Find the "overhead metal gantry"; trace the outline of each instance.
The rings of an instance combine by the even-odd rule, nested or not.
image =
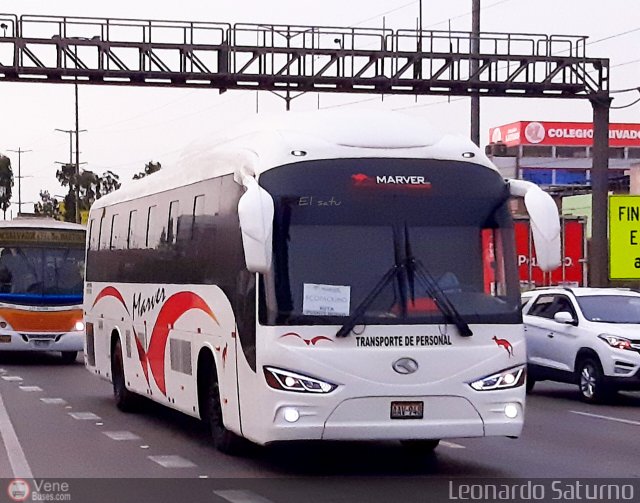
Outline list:
[[[220,90],[247,89],[285,93],[322,92],[384,94],[590,99],[594,110],[593,209],[592,283],[601,284],[608,282],[607,213],[609,90],[609,59],[586,57],[586,37],[578,36],[495,33],[482,33],[476,39],[468,32],[402,30],[303,26],[93,18],[0,14],[0,81],[138,86],[211,88]]]
[[[541,97],[584,98],[606,92],[608,84],[608,61],[585,57],[585,37],[492,33],[481,33],[478,55],[472,54],[472,38],[469,32],[424,31],[324,27],[139,20],[0,15],[0,20],[6,27],[0,41],[0,79],[13,81],[62,82],[75,79],[95,84],[186,87],[210,87],[220,89],[242,89],[401,94],[430,94],[467,96],[473,93],[504,96],[521,95]],[[474,60],[478,69],[472,71]]]

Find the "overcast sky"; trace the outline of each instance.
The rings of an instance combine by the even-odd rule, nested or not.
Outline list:
[[[232,91],[220,95],[217,90],[171,89],[100,86],[79,86],[80,128],[88,131],[80,134],[82,167],[100,174],[111,169],[126,183],[150,160],[159,161],[168,170],[179,153],[193,141],[204,142],[231,121],[249,117],[256,113],[256,91]],[[416,25],[419,2],[404,0],[110,0],[104,3],[85,0],[0,0],[0,13],[176,20],[192,20],[218,22],[365,27],[383,27],[394,29],[413,29]],[[588,35],[587,56],[611,58],[611,90],[640,87],[640,10],[638,0],[482,0],[481,31],[577,35]],[[10,157],[17,176],[18,156],[8,150],[32,150],[21,157],[23,211],[31,211],[43,188],[55,196],[66,192],[55,179],[56,161],[67,161],[69,157],[69,135],[53,130],[75,128],[73,85],[55,84],[8,83],[0,81],[0,152]],[[384,107],[423,117],[442,131],[469,135],[469,99],[434,97],[385,97],[384,101],[371,95],[308,94],[292,101],[292,110],[344,107]],[[481,101],[481,142],[486,144],[489,127],[520,120],[591,121],[593,112],[587,100],[496,99],[490,98]],[[423,0],[423,28],[468,31],[471,25],[471,0]],[[611,112],[611,122],[640,122],[639,104]],[[257,100],[260,111],[284,110],[284,100],[264,91]],[[613,106],[621,106],[640,98],[640,92],[614,93]],[[16,180],[12,210],[16,214],[18,188]]]

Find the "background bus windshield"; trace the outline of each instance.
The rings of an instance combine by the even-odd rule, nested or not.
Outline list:
[[[366,324],[442,323],[445,316],[438,307],[431,288],[406,266],[412,259],[450,300],[467,323],[519,323],[519,287],[516,271],[512,224],[507,205],[508,192],[502,178],[489,168],[468,163],[407,159],[345,159],[306,162],[277,168],[263,173],[259,182],[275,199],[274,241],[274,274],[263,284],[260,308],[261,322],[268,324],[342,324],[388,273],[392,276],[368,307],[362,319]]]
[[[76,303],[82,301],[84,261],[84,249],[80,247],[51,247],[5,244],[0,253],[0,300],[4,302],[10,301],[23,302],[32,304],[41,302],[52,303]]]

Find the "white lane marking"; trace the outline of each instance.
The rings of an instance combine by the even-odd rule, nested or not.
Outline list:
[[[194,463],[180,456],[174,455],[161,455],[159,456],[148,456],[148,459],[166,468],[186,468],[197,467]]]
[[[104,431],[103,434],[114,440],[120,441],[133,440],[139,440],[140,438],[139,436],[131,432],[127,431]]]
[[[441,441],[440,444],[442,446],[450,448],[458,449],[462,449],[466,448],[465,446],[453,442],[445,441]]]
[[[101,420],[101,418],[95,414],[90,412],[72,412],[68,414],[75,419],[80,420]]]
[[[41,401],[46,404],[65,404],[67,403],[65,399],[59,398],[40,398]]]
[[[22,391],[29,392],[39,392],[44,390],[38,386],[19,386],[19,387]]]
[[[8,458],[13,471],[13,476],[17,478],[33,478],[32,472],[13,426],[0,394],[0,436],[5,446]]]
[[[3,374],[2,378],[3,380],[8,381],[23,381],[23,378],[18,376],[4,376]]]
[[[268,499],[263,497],[250,491],[242,490],[219,490],[214,492],[214,494],[232,503],[273,503]]]
[[[577,411],[569,411],[572,413],[589,417],[608,420],[622,423],[640,426],[640,421],[637,421],[620,418],[589,413]]]

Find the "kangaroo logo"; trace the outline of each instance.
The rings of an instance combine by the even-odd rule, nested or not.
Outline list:
[[[513,356],[513,348],[510,342],[505,339],[501,339],[496,337],[497,336],[493,336],[492,338],[496,343],[499,347],[503,347],[507,352],[509,355],[509,357]]]

